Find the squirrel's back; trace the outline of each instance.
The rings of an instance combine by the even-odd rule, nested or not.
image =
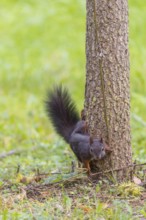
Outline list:
[[[65,141],[69,142],[69,139],[72,132],[76,124],[80,119],[75,105],[73,101],[72,101],[67,89],[66,88],[62,88],[61,84],[60,86],[56,86],[52,91],[48,91],[47,98],[45,102],[46,111],[57,133],[62,136],[65,140]]]

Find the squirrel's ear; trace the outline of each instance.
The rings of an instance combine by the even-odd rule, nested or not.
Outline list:
[[[93,137],[91,135],[89,141],[90,141],[90,145],[93,144]]]

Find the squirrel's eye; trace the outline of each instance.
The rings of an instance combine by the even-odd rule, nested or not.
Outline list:
[[[103,146],[102,151],[104,151],[104,147]]]
[[[90,148],[90,151],[93,152],[93,148]]]

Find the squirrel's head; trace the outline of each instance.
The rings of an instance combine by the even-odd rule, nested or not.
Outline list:
[[[101,138],[101,140],[90,138],[90,153],[92,157],[92,159],[97,160],[97,159],[101,159],[106,155],[105,150],[105,146],[102,140]]]

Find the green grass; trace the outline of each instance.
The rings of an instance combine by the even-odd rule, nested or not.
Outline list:
[[[0,96],[0,112],[1,116],[0,125],[0,152],[6,152],[13,149],[20,150],[18,154],[5,158],[0,161],[0,185],[8,184],[12,184],[12,191],[14,186],[24,188],[23,184],[19,183],[16,172],[19,164],[21,176],[32,177],[38,168],[41,173],[55,171],[70,172],[71,168],[71,161],[75,159],[70,149],[54,133],[45,114],[43,103],[47,88],[56,83],[62,82],[63,84],[67,85],[77,103],[78,108],[82,109],[83,104],[85,77],[85,1],[79,0],[72,0],[68,1],[62,0],[45,1],[33,0],[1,0],[0,5],[0,37],[1,41],[0,46]],[[76,197],[76,203],[68,196],[68,192],[61,192],[60,201],[53,196],[51,196],[43,203],[36,200],[27,200],[26,197],[17,199],[17,192],[14,196],[10,193],[10,201],[9,198],[9,193],[5,192],[0,197],[0,205],[1,219],[43,219],[48,219],[48,212],[50,214],[49,219],[83,219],[83,217],[94,219],[98,217],[102,217],[112,216],[106,219],[126,219],[125,215],[118,203],[113,207],[105,208],[105,204],[103,204],[96,198],[91,199],[87,193],[84,199]],[[145,74],[146,70],[145,57],[146,57],[145,42],[146,31],[145,27],[146,15],[146,2],[137,0],[130,0],[129,4],[130,10],[130,43],[131,75],[131,112],[132,142],[134,154],[134,158],[142,162],[145,160],[146,148],[146,116],[145,112],[146,102],[146,79]],[[131,219],[131,212],[130,210],[127,219]],[[79,205],[87,206],[87,210]],[[56,175],[54,179],[59,178]],[[90,191],[90,187],[86,191]],[[24,195],[21,191],[20,195]],[[103,215],[103,210],[106,210]]]

